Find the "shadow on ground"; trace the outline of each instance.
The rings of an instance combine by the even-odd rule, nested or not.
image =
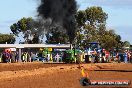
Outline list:
[[[96,71],[105,71],[103,72],[107,71],[118,72],[132,72],[132,70],[93,70]]]

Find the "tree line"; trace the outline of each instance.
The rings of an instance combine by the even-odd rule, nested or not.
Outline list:
[[[108,18],[108,14],[106,12],[105,13],[101,7],[97,7],[93,6],[94,7],[89,7],[85,10],[80,10],[76,13],[75,18],[76,18],[77,28],[75,32],[76,35],[73,41],[73,44],[80,48],[84,48],[88,47],[88,43],[91,42],[98,42],[102,48],[108,49],[115,48],[120,48],[124,46],[130,46],[130,43],[127,41],[123,42],[122,40],[121,42],[121,36],[115,33],[114,29],[107,29],[106,24],[107,24],[106,22]],[[45,23],[41,20],[37,20],[30,17],[26,18],[24,17],[17,22],[12,24],[10,27],[12,34],[7,36],[8,35],[4,35],[0,34],[0,43],[6,43],[4,42],[13,43],[15,42],[15,37],[13,36],[18,36],[20,32],[21,34],[22,32],[24,40],[23,43],[33,44],[40,43],[44,42],[43,41],[42,39],[45,35],[46,39],[45,42],[48,44],[68,44],[70,39],[69,39],[68,35],[64,32],[64,29],[60,26],[55,26],[50,28],[44,27],[43,23]],[[47,25],[45,26],[50,26],[47,22]],[[1,36],[5,36],[6,37],[1,37]],[[40,29],[42,30],[44,31],[40,31]]]

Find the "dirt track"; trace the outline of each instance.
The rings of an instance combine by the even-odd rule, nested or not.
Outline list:
[[[52,64],[34,63],[26,63],[4,64],[0,63],[0,88],[84,88],[80,85],[79,80],[81,77],[81,72],[79,68],[78,70],[78,65],[72,64]],[[126,64],[122,63],[120,64],[116,63],[113,63],[109,64],[83,64],[82,66],[88,69],[92,67],[95,70],[89,72],[90,78],[91,79],[127,79],[132,80],[132,64]],[[130,86],[132,87],[132,83]],[[85,88],[87,88],[86,86]]]

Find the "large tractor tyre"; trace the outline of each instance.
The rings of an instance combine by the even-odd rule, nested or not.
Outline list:
[[[83,86],[87,86],[91,84],[90,79],[89,79],[85,77],[84,77],[80,79],[80,84]]]

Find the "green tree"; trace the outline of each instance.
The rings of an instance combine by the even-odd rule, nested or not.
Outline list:
[[[108,17],[108,15],[103,11],[101,7],[97,7],[93,6],[94,7],[88,7],[85,11],[87,16],[87,20],[90,25],[95,27],[96,26],[100,24],[104,24],[103,23],[105,24]]]
[[[89,42],[99,42],[100,34],[101,36],[103,32],[104,34],[106,29],[105,28],[106,20],[108,17],[108,15],[104,12],[103,11],[101,7],[97,7],[93,6],[94,7],[89,7],[85,10],[78,11],[77,16],[76,14],[76,18],[78,25],[79,31],[80,33],[78,34],[82,34],[82,32],[84,36],[81,38],[84,38],[80,40],[78,37],[78,35],[76,36],[77,40],[77,42],[83,40],[82,42],[83,44],[81,45],[88,45]]]
[[[78,27],[80,27],[84,26],[87,19],[87,16],[85,11],[83,10],[79,10],[76,15],[76,19],[77,21]]]
[[[38,31],[37,29],[38,27],[39,22],[38,24],[37,21],[36,21],[30,17],[26,18],[24,17],[17,22],[10,26],[10,28],[12,32],[15,36],[18,36],[20,32],[22,32],[24,36],[23,37],[25,41],[23,42],[26,43],[39,43],[39,37],[37,30]],[[36,40],[37,38],[38,40]]]
[[[101,7],[97,7],[93,6],[94,7],[90,7],[85,10],[87,18],[85,23],[86,25],[85,24],[85,29],[84,30],[86,34],[89,34],[87,35],[91,38],[89,38],[89,42],[99,42],[99,35],[103,35],[98,33],[99,32],[104,33],[106,29],[105,25],[106,23],[106,19],[107,21],[108,16],[102,9]]]
[[[117,42],[116,39],[115,35],[116,37],[116,35],[114,31],[112,30],[108,30],[110,31],[105,31],[105,33],[99,36],[101,37],[99,39],[101,40],[99,40],[101,47],[107,49],[107,50],[112,49],[114,48],[112,47],[116,47]],[[111,35],[111,31],[113,31],[112,33]]]
[[[124,47],[130,47],[130,42],[128,41],[124,41],[123,46]]]
[[[33,20],[31,17],[27,18],[23,17],[23,18],[18,21],[18,22],[13,24],[13,25],[10,26],[10,28],[13,33],[13,34],[18,35],[19,32],[21,32],[25,33],[27,30],[31,30],[31,25],[30,24]]]
[[[15,43],[15,37],[11,34],[0,34],[0,44],[6,44],[4,43],[13,44]]]
[[[77,39],[76,43],[77,42],[76,44],[78,44],[78,42],[82,41],[80,45],[83,45],[85,47],[87,46],[89,42],[99,42],[102,48],[111,49],[115,47],[117,48],[121,48],[122,46],[121,36],[116,34],[114,31],[115,30],[108,30],[106,27],[106,21],[108,18],[108,14],[104,12],[102,8],[101,7],[97,7],[93,6],[94,7],[89,7],[85,10],[78,11],[77,16],[76,14],[76,18],[78,25],[78,32],[81,32],[77,34],[83,34],[83,37],[79,38],[78,36],[80,35],[76,35],[76,41]]]
[[[121,40],[121,36],[120,35],[116,35],[116,38],[115,39],[117,42],[116,46],[117,50],[122,48],[123,46],[123,42]]]

